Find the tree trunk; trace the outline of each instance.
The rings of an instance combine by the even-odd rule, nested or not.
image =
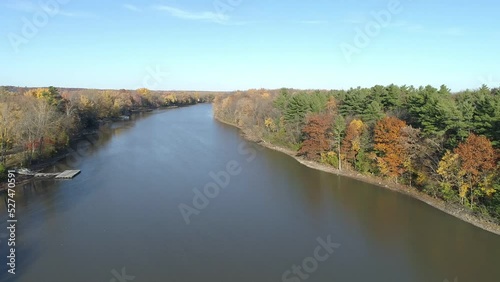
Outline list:
[[[38,151],[39,156],[42,156],[43,150],[43,144],[44,140],[43,135],[41,138],[40,136],[39,143],[39,153]]]
[[[469,183],[470,190],[471,196],[470,195],[471,204],[471,208],[475,207],[474,206],[474,196],[473,191],[472,180],[470,180]]]
[[[341,154],[340,145],[340,140],[338,143],[338,164],[339,166],[338,168],[341,172],[342,168]]]
[[[4,140],[3,137],[1,142],[0,149],[0,163],[4,164],[5,166],[5,159],[6,145],[3,143],[6,143],[2,140]]]

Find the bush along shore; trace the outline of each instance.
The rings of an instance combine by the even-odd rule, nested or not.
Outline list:
[[[71,144],[76,142],[85,136],[96,132],[101,125],[118,120],[128,120],[133,113],[150,111],[154,109],[176,107],[192,105],[199,103],[211,102],[217,93],[207,92],[151,91],[145,88],[134,90],[100,90],[57,88],[53,87],[37,88],[0,87],[0,180],[3,184],[6,177],[6,172],[10,169],[25,167],[33,169],[40,169],[62,158],[67,154]],[[20,177],[20,182],[27,177]]]
[[[361,180],[408,195],[483,229],[500,235],[500,162],[499,158],[500,132],[500,90],[484,87],[453,94],[443,85],[439,90],[430,86],[418,88],[390,85],[334,91],[302,91],[290,89],[272,90],[250,90],[233,95],[216,97],[214,103],[214,115],[217,120],[240,128],[247,139],[257,142],[266,147],[288,154],[308,167]]]

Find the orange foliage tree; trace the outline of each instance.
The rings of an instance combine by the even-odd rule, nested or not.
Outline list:
[[[461,166],[462,169],[465,173],[464,187],[462,189],[466,191],[470,189],[470,203],[472,207],[474,204],[474,196],[480,196],[482,191],[489,195],[493,191],[492,184],[490,180],[496,164],[495,153],[490,140],[483,136],[478,136],[474,134],[470,134],[466,141],[460,144],[454,151],[460,158]],[[479,187],[482,189],[475,189]]]
[[[405,171],[404,161],[405,163],[404,149],[400,141],[402,129],[407,126],[405,122],[395,117],[385,117],[385,118],[377,122],[374,132],[374,139],[375,143],[374,148],[378,153],[377,162],[381,173],[387,177],[393,178],[397,181],[399,176],[401,176]]]
[[[330,149],[330,143],[328,137],[328,132],[331,126],[332,121],[332,117],[327,114],[315,114],[308,117],[306,125],[303,127],[302,132],[305,137],[305,139],[299,151],[299,155],[306,155],[307,158],[314,159],[318,159],[321,153]]]

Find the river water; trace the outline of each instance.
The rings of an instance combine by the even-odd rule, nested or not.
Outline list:
[[[17,188],[16,275],[6,274],[7,245],[5,194],[1,195],[0,225],[1,281],[84,282],[96,281],[109,282],[212,281],[216,282],[317,281],[456,281],[465,282],[500,281],[500,236],[489,233],[406,196],[355,180],[318,171],[305,167],[286,155],[246,142],[234,128],[213,120],[211,104],[136,115],[131,121],[117,123],[105,128],[87,142],[81,142],[73,157],[64,160],[49,170],[81,169],[82,173],[72,180],[39,180]]]

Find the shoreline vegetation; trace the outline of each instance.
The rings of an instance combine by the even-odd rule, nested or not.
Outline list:
[[[11,169],[22,168],[27,168],[38,171],[54,163],[68,155],[72,148],[80,140],[99,131],[100,127],[111,122],[127,120],[134,114],[152,111],[158,109],[166,109],[212,102],[217,92],[171,91],[154,91],[144,88],[133,90],[106,90],[63,88],[50,87],[46,88],[27,88],[3,86],[0,91],[0,192],[5,186],[6,172]],[[20,183],[27,183],[29,177],[19,175],[17,179]]]
[[[267,148],[287,155],[291,157],[301,164],[313,169],[361,181],[367,183],[399,193],[403,194],[425,203],[448,214],[482,229],[495,234],[500,235],[500,225],[483,219],[475,215],[462,207],[450,204],[442,200],[430,196],[411,187],[404,185],[394,183],[381,178],[372,177],[351,171],[339,170],[331,166],[323,164],[319,162],[308,160],[303,157],[297,156],[297,152],[290,149],[272,144],[263,140],[258,140],[248,135],[243,129],[234,123],[230,123],[215,117],[218,122],[238,128],[245,139]]]
[[[297,90],[291,89],[269,90],[264,89],[221,93],[207,92],[151,91],[145,88],[134,90],[108,90],[0,87],[0,179],[3,184],[6,170],[22,167],[39,170],[65,157],[76,141],[96,131],[104,124],[120,120],[127,120],[134,113],[193,105],[199,103],[213,102],[215,120],[239,128],[247,140],[289,155],[302,164],[311,168],[356,179],[410,196],[473,225],[500,236],[500,89],[481,88],[452,94],[444,85],[439,89],[428,86],[419,88],[390,85],[344,90]],[[17,181],[26,182],[32,180],[20,175]]]
[[[429,86],[416,89],[412,87],[399,87],[391,85],[387,87],[377,86],[370,89],[357,88],[346,91],[303,91],[290,89],[272,90],[252,90],[225,97],[216,97],[214,103],[214,118],[223,123],[239,128],[245,138],[270,149],[285,153],[304,165],[314,169],[359,180],[412,197],[455,217],[494,234],[500,235],[500,169],[498,146],[500,125],[500,90],[483,87],[477,90],[451,94],[443,87],[439,90]],[[469,120],[465,120],[462,103],[471,106]],[[386,101],[390,95],[394,98],[391,105]],[[445,106],[449,107],[450,113],[442,112]],[[491,111],[481,116],[480,111]],[[431,117],[441,120],[432,122]]]
[[[50,156],[45,158],[37,159],[33,160],[33,163],[29,165],[28,169],[34,172],[38,172],[42,171],[47,168],[54,165],[63,159],[71,155],[70,151],[73,144],[77,144],[77,142],[82,140],[89,141],[85,138],[98,133],[101,127],[116,122],[128,120],[129,119],[119,118],[117,119],[112,119],[104,120],[100,121],[97,128],[87,129],[82,132],[80,132],[75,136],[71,138],[67,147],[61,148]],[[167,110],[182,107],[184,106],[170,106],[166,107],[161,107],[153,109],[145,109],[131,110],[129,118],[133,115],[142,113],[147,112],[151,112],[155,110]],[[18,174],[16,178],[16,185],[22,185],[28,183],[36,178],[32,175],[26,175]],[[0,193],[7,190],[7,182],[0,182]]]

